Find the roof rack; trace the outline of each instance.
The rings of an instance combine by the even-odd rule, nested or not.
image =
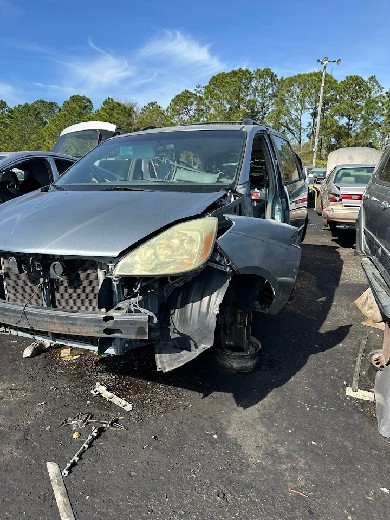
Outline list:
[[[253,125],[260,125],[262,124],[258,122],[249,118],[246,118],[240,121],[228,121],[230,120],[224,121],[206,121],[194,123],[189,123],[189,125],[220,125],[227,124],[225,125],[232,124]]]

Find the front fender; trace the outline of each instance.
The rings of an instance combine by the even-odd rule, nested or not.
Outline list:
[[[225,215],[226,218],[232,222],[233,226],[218,239],[218,244],[232,263],[238,274],[252,274],[264,277],[272,286],[275,294],[275,298],[269,310],[269,314],[276,314],[287,302],[294,287],[300,264],[301,254],[299,231],[293,226],[271,220],[259,219],[252,217]]]

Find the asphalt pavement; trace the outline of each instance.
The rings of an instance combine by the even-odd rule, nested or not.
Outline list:
[[[95,427],[118,415],[126,429],[109,428],[103,431],[64,480],[75,518],[79,520],[105,519],[128,520],[158,519],[171,520],[279,519],[384,520],[390,517],[390,470],[386,460],[390,450],[389,440],[378,434],[374,404],[346,396],[346,387],[351,384],[355,361],[362,339],[369,335],[369,343],[380,342],[380,331],[363,325],[364,318],[353,302],[368,286],[354,250],[354,233],[345,233],[334,239],[311,209],[311,219],[303,248],[302,262],[293,298],[277,316],[269,317],[255,313],[254,334],[263,345],[259,367],[251,374],[232,374],[219,370],[210,349],[182,368],[167,374],[156,373],[151,349],[135,351],[125,357],[100,359],[88,352],[56,348],[30,359],[22,358],[22,352],[30,342],[26,339],[0,334],[1,359],[0,370],[0,519],[54,520],[60,517],[46,467],[48,461],[56,462],[62,470]],[[97,381],[134,405],[132,411],[125,411],[113,403],[90,393]],[[79,414],[91,413],[97,422],[75,428],[62,422]],[[373,376],[369,371],[360,381],[361,389],[372,390]],[[76,429],[81,434],[79,438],[72,436]]]

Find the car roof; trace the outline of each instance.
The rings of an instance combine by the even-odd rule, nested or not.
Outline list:
[[[0,165],[12,159],[17,159],[15,160],[34,157],[38,158],[41,157],[49,157],[67,159],[76,161],[77,159],[76,157],[64,154],[60,154],[55,152],[43,151],[19,151],[15,152],[8,152],[0,153]]]
[[[342,165],[338,165],[333,169],[338,170],[342,168],[345,169],[351,168],[351,169],[367,167],[373,167],[373,168],[377,165],[373,164],[340,164]]]
[[[212,130],[221,131],[225,130],[238,131],[245,131],[249,133],[255,133],[260,130],[267,131],[285,138],[282,134],[271,128],[257,122],[251,119],[245,119],[241,121],[226,121],[204,122],[190,124],[165,127],[148,127],[139,131],[133,132],[130,134],[124,134],[114,137],[114,139],[119,139],[129,135],[140,134],[157,134],[162,132],[166,133],[178,131],[187,131]]]
[[[115,124],[103,121],[86,121],[88,122],[83,122],[75,124],[65,128],[61,131],[60,136],[67,135],[65,134],[87,130],[106,130],[114,132],[117,128]]]

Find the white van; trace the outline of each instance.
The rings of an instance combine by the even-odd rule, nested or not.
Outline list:
[[[371,147],[345,147],[333,151],[328,154],[326,177],[337,165],[349,165],[354,164],[369,165],[376,164],[379,160],[383,152]]]
[[[125,132],[114,124],[101,121],[86,121],[68,127],[63,130],[53,148],[53,152],[61,153],[74,156],[79,158],[83,156],[99,144],[107,139]]]

